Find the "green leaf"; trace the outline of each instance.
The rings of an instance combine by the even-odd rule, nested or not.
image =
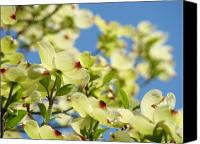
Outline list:
[[[106,84],[110,82],[114,76],[115,72],[112,70],[107,74],[106,74],[103,80],[103,84]]]
[[[46,113],[47,113],[45,105],[42,103],[38,103],[38,106],[40,110],[40,112],[44,119],[46,119],[47,118]]]
[[[14,93],[16,94],[13,94],[10,104],[15,102],[21,99],[22,95],[22,89],[20,89],[16,92]]]
[[[57,77],[57,79],[55,84],[58,91],[59,88],[60,90],[61,84],[61,78],[58,74]]]
[[[94,134],[93,136],[93,140],[95,140],[96,141],[100,136],[102,134],[108,130],[110,128],[105,128],[103,129],[97,129]]]
[[[46,77],[39,81],[42,86],[47,90],[48,90],[48,88],[51,78],[50,74],[49,76]]]
[[[120,99],[124,107],[124,108],[128,109],[129,107],[129,102],[128,97],[125,91],[117,84],[116,85],[117,91]]]
[[[59,89],[56,93],[56,96],[61,96],[66,95],[72,92],[76,89],[75,85],[71,84],[66,84],[68,85],[65,85]]]
[[[3,107],[5,100],[6,102],[6,98],[2,96],[0,96],[0,102]]]
[[[83,137],[87,137],[88,133],[86,129],[86,127],[84,127],[84,128],[80,130],[80,132]]]
[[[97,72],[96,72],[90,71],[90,80],[91,82],[101,77],[100,76]]]
[[[8,129],[14,128],[16,125],[17,127],[17,125],[24,117],[27,113],[26,111],[22,110],[18,110],[18,115],[7,120],[6,127]]]

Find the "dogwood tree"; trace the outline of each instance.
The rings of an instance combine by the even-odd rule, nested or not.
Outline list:
[[[175,110],[176,98],[170,91],[165,97],[160,90],[154,89],[149,90],[140,101],[134,96],[139,93],[142,87],[155,79],[162,81],[167,81],[175,76],[174,63],[172,52],[172,47],[167,44],[167,35],[163,32],[157,29],[154,25],[147,21],[140,22],[137,26],[129,25],[123,25],[115,21],[105,21],[102,17],[95,15],[89,10],[79,8],[77,4],[69,4],[67,5],[45,5],[23,6],[1,6],[1,29],[5,31],[12,31],[17,33],[16,38],[9,35],[1,36],[1,67],[0,71],[1,79],[1,138],[22,138],[21,133],[26,133],[29,138],[34,139],[88,140],[91,141],[105,141],[104,136],[105,132],[111,129],[115,129],[115,133],[110,133],[110,137],[109,141],[140,142],[151,142],[168,143],[172,142],[181,143],[183,139],[183,117],[182,110]],[[96,25],[100,32],[98,39],[96,54],[88,51],[81,52],[75,46],[75,41],[79,38],[81,29],[87,29],[94,25]],[[25,49],[29,51],[38,51],[41,63],[30,63],[23,54],[18,51],[18,49]],[[128,50],[126,38],[133,42],[131,50]],[[59,128],[70,129],[66,132],[59,131]],[[140,84],[137,80],[142,77],[144,81]]]

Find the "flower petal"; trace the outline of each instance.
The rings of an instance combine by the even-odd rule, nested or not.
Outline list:
[[[28,136],[32,139],[41,139],[39,131],[39,127],[36,121],[32,120],[28,121],[24,124],[24,130]]]
[[[42,41],[38,43],[39,49],[39,53],[42,65],[46,67],[48,69],[52,69],[54,68],[53,63],[53,62],[55,55],[55,51],[53,47],[49,42],[45,41]]]
[[[145,116],[151,120],[153,120],[153,114],[157,106],[162,100],[163,99],[162,92],[160,90],[154,89],[152,90],[151,90],[145,94],[141,102],[141,106],[140,104],[141,109],[141,113]]]

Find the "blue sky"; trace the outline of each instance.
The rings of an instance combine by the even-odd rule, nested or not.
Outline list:
[[[183,30],[182,21],[182,0],[177,0],[177,1],[143,2],[135,2],[113,3],[106,3],[84,4],[79,4],[80,8],[90,9],[94,14],[100,15],[103,18],[108,21],[112,20],[120,22],[122,24],[131,24],[135,26],[141,21],[145,20],[149,21],[155,25],[159,30],[166,32],[169,36],[167,43],[173,47],[173,51],[174,59],[176,64],[175,69],[177,73],[176,77],[166,82],[164,82],[157,80],[152,81],[151,83],[142,88],[136,97],[140,100],[146,92],[153,88],[160,89],[165,96],[168,92],[172,92],[176,95],[177,101],[176,108],[183,108],[183,43],[183,33],[182,28]],[[76,43],[76,47],[81,51],[87,50],[91,52],[95,51],[99,33],[100,33],[96,26],[94,26],[85,30],[81,30],[81,34],[79,38]],[[27,56],[30,62],[39,62],[39,57],[36,51],[33,53],[28,53]]]

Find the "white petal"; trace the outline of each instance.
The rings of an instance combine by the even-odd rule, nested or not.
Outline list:
[[[45,41],[42,41],[38,43],[39,49],[39,53],[42,64],[44,66],[48,69],[52,69],[54,68],[53,63],[53,62],[55,55],[55,51],[53,47],[49,42]]]
[[[72,55],[69,54],[65,51],[61,51],[63,52],[59,52],[55,54],[55,63],[56,69],[63,71],[69,71],[73,69],[74,67],[75,60]]]
[[[140,109],[141,107],[141,113],[145,116],[151,120],[153,120],[153,114],[155,110],[157,105],[161,102],[163,98],[162,93],[160,90],[154,89],[152,90],[151,90],[145,94],[141,102]]]

